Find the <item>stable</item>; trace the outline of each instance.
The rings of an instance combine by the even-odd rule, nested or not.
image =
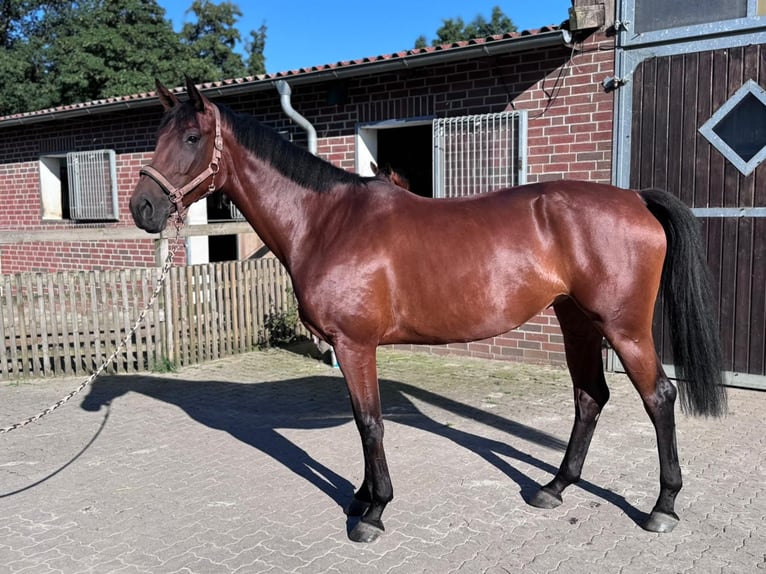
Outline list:
[[[613,72],[613,40],[593,27],[579,33],[562,26],[551,27],[253,77],[203,84],[200,88],[209,98],[255,116],[288,139],[346,170],[372,175],[372,164],[393,166],[410,179],[412,193],[435,197],[450,197],[546,179],[573,178],[609,182],[611,171],[612,94],[605,93],[600,81]],[[143,93],[0,118],[0,192],[7,207],[0,216],[0,267],[3,273],[154,266],[163,258],[167,237],[151,236],[135,228],[127,207],[129,195],[138,178],[140,166],[150,161],[161,110],[154,93]],[[223,196],[218,193],[190,210],[184,232],[188,237],[178,263],[189,264],[264,256],[262,244]],[[554,316],[542,315],[520,331],[479,343],[454,346],[451,352],[549,362],[563,362],[563,348]]]

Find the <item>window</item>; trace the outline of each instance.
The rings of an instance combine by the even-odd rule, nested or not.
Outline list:
[[[395,119],[357,126],[356,169],[361,175],[371,175],[370,163],[391,167],[408,179],[411,192],[422,196],[438,198],[456,197],[475,194],[526,183],[527,159],[527,111],[515,111],[498,113],[433,119],[415,118],[404,120]]]
[[[381,169],[390,168],[406,178],[409,184],[409,191],[420,196],[433,197],[432,166],[432,128],[434,120],[432,118],[415,117],[404,119],[390,119],[357,126],[356,151],[356,171],[363,176],[372,176],[375,172],[373,165]]]
[[[640,33],[727,20],[742,18],[747,15],[747,0],[677,0],[673,1],[663,0],[643,0],[635,3],[635,32]]]
[[[526,131],[527,119],[526,112],[504,112],[500,113],[437,119],[433,125],[433,143],[434,197],[446,198],[470,195],[526,183]]]
[[[119,219],[117,198],[116,158],[114,150],[98,150],[94,151],[51,154],[39,158],[42,212],[42,220],[107,221],[115,221]]]
[[[228,208],[229,206],[229,219],[236,221],[246,221],[246,219],[242,213],[241,213],[233,202],[229,201]]]
[[[738,30],[763,29],[766,10],[766,0],[620,0],[616,27],[619,32],[619,44],[624,47],[658,42],[662,43],[685,39],[698,41],[705,37]]]
[[[742,173],[747,177],[766,157],[766,91],[753,80],[749,80],[723,104],[699,130],[702,135]]]

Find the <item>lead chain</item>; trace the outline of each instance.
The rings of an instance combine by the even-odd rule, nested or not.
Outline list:
[[[174,223],[176,230],[175,238],[166,258],[156,285],[146,306],[139,314],[133,325],[126,335],[116,347],[112,354],[85,380],[74,390],[54,404],[35,415],[6,427],[0,428],[0,435],[26,426],[33,422],[37,421],[53,412],[68,402],[94,381],[127,345],[127,341],[130,340],[144,320],[148,311],[157,299],[172,266],[175,254],[180,244],[182,221],[181,217],[175,217]]]

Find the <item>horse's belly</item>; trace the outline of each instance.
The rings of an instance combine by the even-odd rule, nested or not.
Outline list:
[[[486,289],[478,293],[451,294],[443,297],[433,296],[423,299],[416,305],[400,305],[392,314],[393,322],[385,337],[384,344],[402,343],[419,344],[439,344],[474,341],[489,338],[512,330],[526,322],[550,305],[559,294],[552,289],[523,289],[499,294],[488,293]]]

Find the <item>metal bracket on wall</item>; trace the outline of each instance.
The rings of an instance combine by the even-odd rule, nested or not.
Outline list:
[[[628,79],[615,76],[607,76],[602,80],[601,84],[605,92],[609,93],[623,86],[628,83]]]

